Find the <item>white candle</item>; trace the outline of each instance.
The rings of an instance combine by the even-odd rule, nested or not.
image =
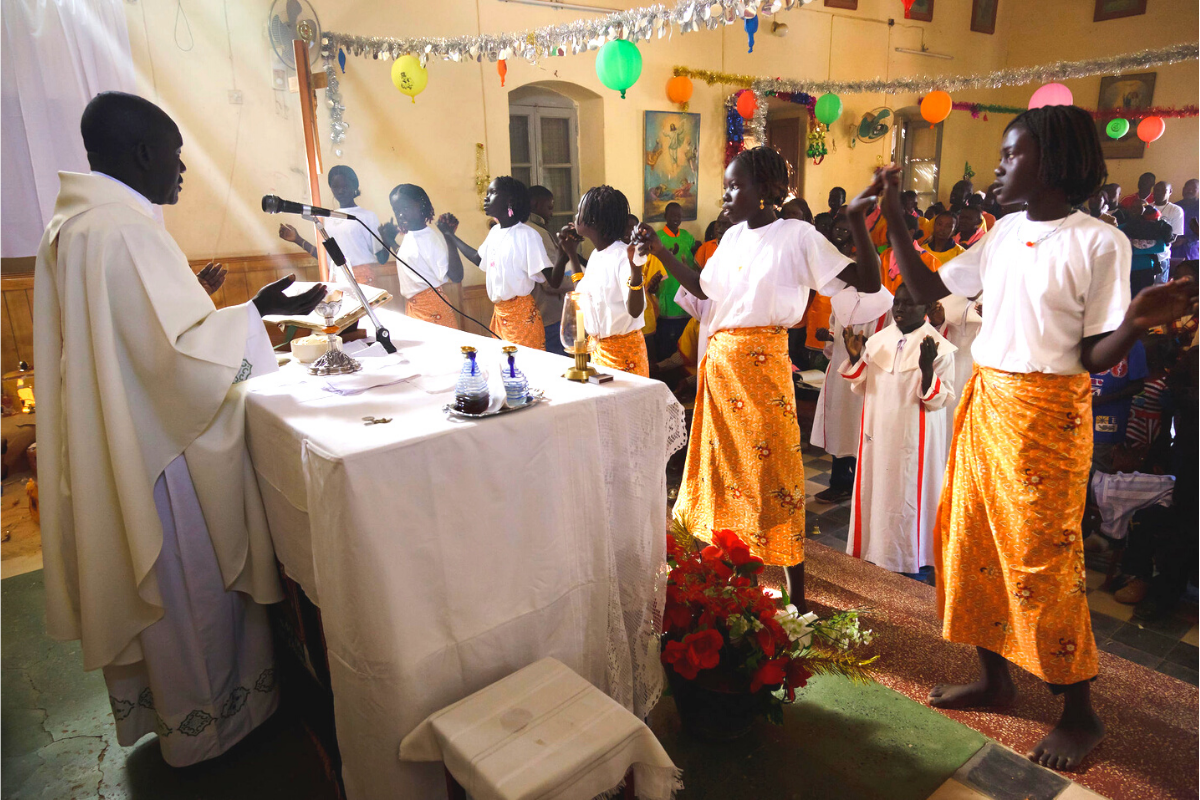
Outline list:
[[[581,307],[576,310],[576,322],[577,326],[576,337],[576,343],[581,344],[586,342],[586,335],[584,319],[584,312]],[[580,351],[578,347],[576,351]]]

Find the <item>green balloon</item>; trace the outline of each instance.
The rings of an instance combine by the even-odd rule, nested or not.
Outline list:
[[[1119,139],[1126,135],[1130,129],[1130,125],[1129,121],[1123,118],[1115,118],[1110,120],[1106,127],[1106,132],[1109,137],[1113,139]]]
[[[596,71],[600,80],[606,87],[620,92],[623,100],[625,93],[639,78],[642,70],[642,57],[636,45],[626,40],[615,40],[607,43],[598,51],[596,62]]]
[[[841,99],[836,94],[828,93],[818,97],[815,106],[815,115],[818,121],[828,126],[834,122],[841,116],[843,109],[843,105]]]

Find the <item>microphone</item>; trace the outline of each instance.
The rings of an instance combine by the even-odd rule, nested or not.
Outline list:
[[[352,220],[358,220],[352,215],[344,212],[317,207],[282,199],[274,195],[264,195],[261,204],[262,210],[267,213],[291,213],[298,214],[308,217],[328,217]]]

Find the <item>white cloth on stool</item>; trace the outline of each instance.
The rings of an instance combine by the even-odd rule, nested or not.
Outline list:
[[[399,749],[401,760],[440,761],[475,800],[587,800],[612,791],[624,781],[627,771],[633,767],[636,795],[647,800],[669,800],[682,785],[677,769],[647,725],[554,658],[545,658],[431,715],[403,739]]]
[[[139,634],[143,660],[128,665],[103,667],[120,745],[131,746],[148,733],[157,732],[164,760],[175,767],[187,766],[222,754],[269,717],[279,704],[267,610],[246,595],[226,590],[184,455],[172,461],[154,486],[154,501],[163,529],[162,549],[154,568],[163,602],[164,616]]]

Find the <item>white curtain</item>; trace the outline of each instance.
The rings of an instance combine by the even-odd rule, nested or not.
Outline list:
[[[79,129],[80,116],[87,103],[98,93],[111,90],[135,92],[135,78],[122,0],[0,0],[0,19],[3,29],[0,72],[2,91],[0,187],[0,253],[5,257],[33,256],[52,211],[59,187],[58,170],[85,171],[89,169]]]

